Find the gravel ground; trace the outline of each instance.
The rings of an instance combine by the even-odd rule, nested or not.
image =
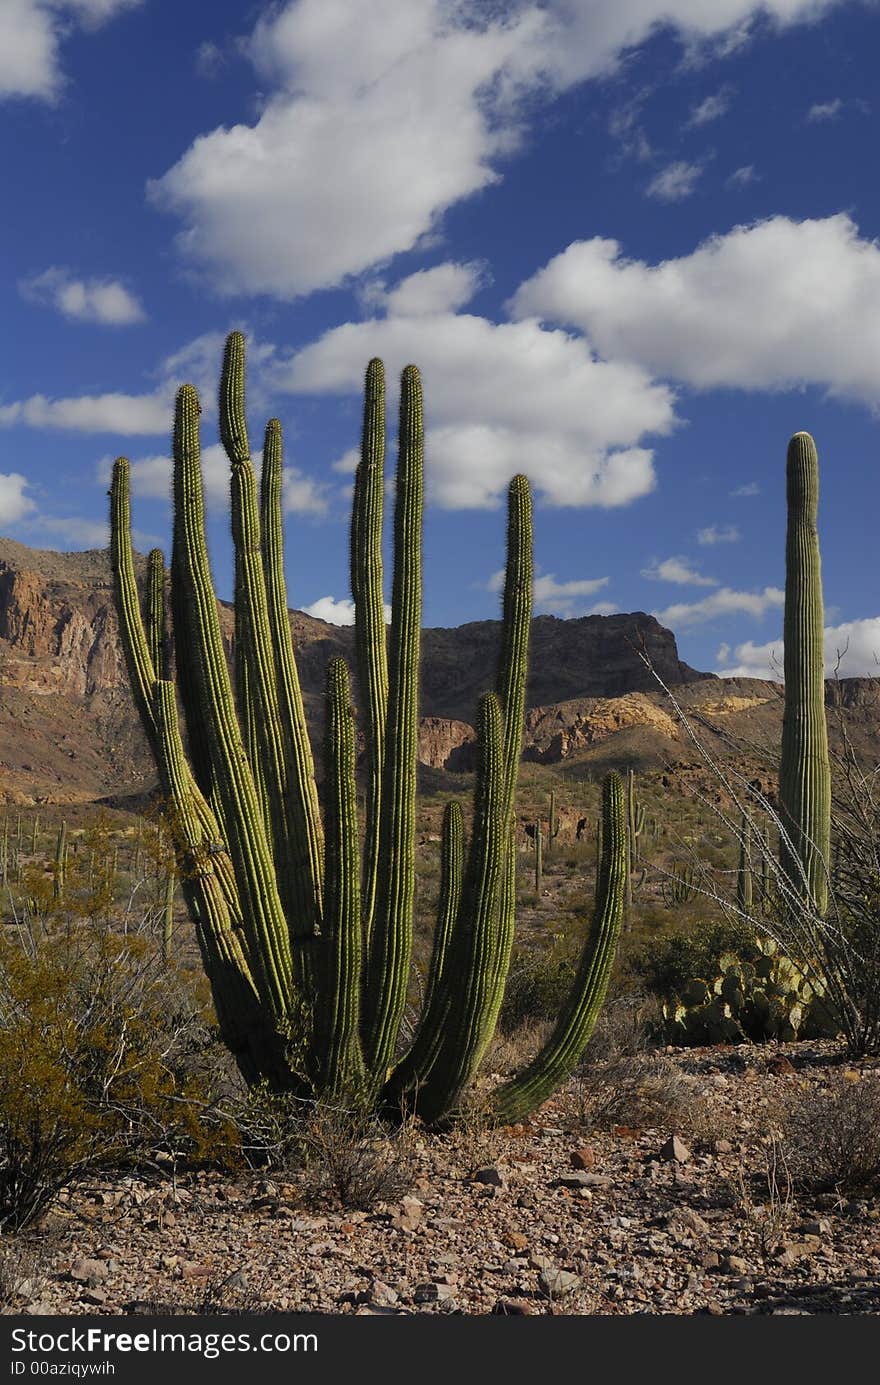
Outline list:
[[[16,1242],[38,1263],[18,1287],[8,1312],[28,1314],[136,1314],[179,1312],[295,1312],[329,1314],[871,1314],[880,1312],[880,1198],[830,1192],[790,1195],[784,1166],[769,1174],[777,1148],[765,1140],[769,1117],[782,1100],[798,1100],[832,1083],[875,1082],[878,1069],[842,1063],[828,1046],[802,1044],[768,1048],[740,1047],[668,1053],[661,1060],[689,1098],[674,1123],[595,1130],[581,1118],[583,1102],[574,1084],[542,1108],[530,1123],[494,1132],[475,1123],[454,1137],[416,1137],[411,1191],[399,1200],[355,1213],[305,1195],[301,1181],[202,1173],[171,1179],[110,1178],[62,1197],[37,1231]]]

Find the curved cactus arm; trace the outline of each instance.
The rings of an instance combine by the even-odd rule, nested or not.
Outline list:
[[[438,1124],[452,1111],[478,1067],[493,1030],[500,999],[496,962],[500,896],[509,837],[504,816],[505,789],[502,715],[496,694],[487,694],[481,699],[477,721],[480,752],[474,802],[474,821],[457,920],[450,943],[446,974],[448,981],[437,993],[434,1016],[428,1016],[421,1045],[423,1053],[414,1052],[389,1085],[389,1097],[400,1093],[403,1078],[408,1077],[416,1113],[429,1124]]]
[[[142,620],[135,574],[131,537],[129,482],[129,462],[121,456],[114,465],[111,492],[111,558],[115,581],[116,606],[122,644],[134,697],[144,731],[158,765],[160,748],[158,743],[154,701],[156,677],[150,642]],[[221,832],[214,814],[187,766],[188,782],[187,798],[192,803],[199,822],[202,842],[218,844]],[[230,901],[235,901],[236,891],[231,862],[227,851],[215,852],[215,870],[222,880],[225,897]]]
[[[154,671],[158,677],[164,677],[165,663],[165,574],[164,559],[161,549],[155,548],[148,554],[147,607],[147,642]]]
[[[350,565],[352,595],[355,606],[355,631],[358,677],[367,743],[367,796],[362,895],[362,912],[365,937],[369,945],[375,911],[381,807],[381,788],[384,758],[388,695],[387,646],[384,607],[382,543],[384,491],[385,411],[385,382],[383,361],[373,358],[366,370],[361,455],[355,478],[351,528]]]
[[[460,804],[456,801],[448,801],[444,810],[441,833],[440,881],[437,916],[421,1013],[427,1014],[431,1011],[435,994],[443,982],[450,944],[461,899],[464,853],[463,819]]]
[[[317,931],[316,897],[307,859],[303,862],[291,815],[296,799],[296,785],[291,779],[292,747],[287,743],[281,717],[261,540],[256,480],[249,449],[245,409],[244,337],[235,331],[227,338],[220,385],[220,433],[231,464],[232,529],[236,558],[236,584],[235,599],[238,684],[245,705],[239,708],[246,742],[257,767],[254,777],[266,802],[266,835],[272,845],[278,894],[287,917],[300,981],[306,981],[311,972],[311,942]]]
[[[142,620],[131,539],[130,486],[130,462],[121,455],[114,462],[110,493],[110,553],[115,589],[117,618],[133,696],[145,734],[155,754],[156,734],[153,695],[156,673],[152,654]]]
[[[160,773],[164,788],[172,803],[171,825],[182,862],[180,882],[189,909],[196,922],[196,934],[223,1040],[234,1056],[246,1081],[256,1082],[268,1077],[277,1088],[287,1086],[289,1081],[283,1046],[274,1027],[267,1025],[247,959],[240,918],[236,917],[216,864],[220,852],[204,839],[201,821],[190,791],[191,781],[181,742],[173,684],[160,679],[154,687]]]
[[[574,1070],[589,1040],[604,1001],[622,923],[626,865],[626,814],[623,788],[619,776],[612,771],[603,782],[603,852],[592,924],[572,991],[551,1037],[537,1056],[522,1072],[501,1086],[494,1096],[493,1107],[497,1119],[508,1123],[520,1119],[541,1104]]]
[[[320,1008],[316,1038],[317,1055],[322,1067],[322,1087],[330,1096],[357,1100],[363,1097],[366,1077],[359,1035],[361,958],[362,950],[354,723],[347,666],[343,659],[333,659],[328,667],[326,695],[326,844],[324,918],[326,949],[326,999]]]
[[[780,864],[798,894],[809,896],[819,914],[827,908],[830,855],[831,785],[824,694],[823,609],[820,550],[816,525],[819,485],[817,448],[810,434],[801,432],[790,438],[787,456],[787,515],[784,650],[785,696],[779,786],[780,815],[785,829],[780,841]]]
[[[406,997],[411,950],[415,863],[415,811],[418,717],[418,681],[421,613],[421,550],[424,434],[421,381],[416,366],[406,366],[401,377],[399,444],[396,497],[388,707],[375,919],[368,954],[364,1038],[365,1057],[375,1082],[382,1084],[392,1060]]]
[[[269,419],[265,433],[260,493],[262,550],[271,637],[275,657],[278,694],[287,743],[290,747],[288,771],[292,776],[293,788],[289,810],[292,841],[294,845],[294,866],[302,896],[313,899],[319,925],[323,884],[323,837],[313,759],[305,715],[291,632],[284,567],[282,508],[283,474],[281,425],[277,419]]]
[[[174,535],[172,575],[177,631],[178,668],[186,670],[186,683],[192,702],[185,707],[191,732],[195,715],[209,753],[217,803],[232,859],[255,982],[263,1000],[277,1023],[287,1023],[293,977],[288,928],[276,885],[271,852],[263,826],[261,808],[236,719],[205,540],[204,509],[199,440],[199,402],[194,388],[187,384],[178,391],[175,414],[174,451]]]

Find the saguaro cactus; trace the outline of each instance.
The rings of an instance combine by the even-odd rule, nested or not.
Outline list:
[[[178,391],[174,432],[174,531],[170,592],[179,694],[187,724],[191,763],[185,759],[174,685],[165,677],[164,568],[157,555],[151,558],[147,628],[141,614],[130,535],[129,462],[117,459],[111,492],[112,550],[120,623],[134,695],[158,768],[178,855],[180,886],[193,919],[223,1036],[248,1081],[311,1094],[324,1093],[381,1109],[406,1105],[434,1124],[448,1119],[478,1067],[495,1028],[510,959],[515,903],[514,800],[521,745],[532,576],[530,495],[525,477],[515,477],[510,485],[502,640],[495,691],[482,697],[478,719],[479,758],[471,838],[465,850],[461,810],[451,803],[444,814],[439,911],[423,1011],[409,1050],[398,1052],[413,934],[423,440],[421,385],[417,368],[408,365],[402,378],[395,513],[391,627],[387,637],[382,608],[381,552],[384,437],[384,370],[379,360],[368,366],[361,461],[355,483],[351,552],[358,676],[366,723],[367,819],[363,853],[358,838],[353,719],[347,667],[333,660],[327,677],[324,815],[321,819],[288,618],[281,534],[281,430],[274,419],[267,428],[259,504],[245,418],[243,338],[233,332],[226,345],[220,392],[221,435],[231,464],[232,526],[235,549],[235,658],[232,678],[226,663],[206,547],[199,447],[199,401],[191,385]],[[596,892],[596,918],[575,985],[553,1039],[497,1107],[500,1119],[540,1102],[575,1064],[590,1034],[605,992],[620,917],[625,829],[619,780],[606,782],[604,855]]]
[[[816,524],[819,486],[817,449],[810,434],[801,431],[790,439],[787,456],[787,522],[784,633],[785,698],[779,787],[780,817],[785,830],[780,839],[780,864],[794,889],[821,914],[826,910],[830,844],[830,768],[824,698],[823,601],[819,544]]]

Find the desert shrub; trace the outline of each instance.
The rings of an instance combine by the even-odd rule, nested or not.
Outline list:
[[[300,1127],[305,1166],[303,1187],[305,1195],[314,1200],[330,1199],[347,1210],[369,1210],[377,1204],[398,1201],[409,1191],[415,1178],[414,1127],[408,1120],[390,1129],[374,1114],[321,1101],[315,1103]]]
[[[836,1077],[827,1088],[797,1093],[782,1104],[775,1114],[780,1143],[794,1186],[803,1191],[835,1191],[843,1193],[880,1193],[880,1077],[867,1076],[852,1082],[843,1077]]]
[[[557,1018],[565,1003],[576,974],[576,958],[563,941],[555,942],[551,950],[523,952],[514,958],[509,971],[498,1026],[503,1034],[510,1034],[523,1026]]]
[[[3,1235],[0,1239],[0,1310],[15,1311],[20,1310],[22,1301],[35,1299],[46,1284],[44,1252],[39,1245],[17,1237],[13,1238]]]
[[[692,1078],[682,1072],[660,1053],[643,1052],[632,1055],[624,1055],[606,1062],[588,1063],[579,1068],[569,1088],[569,1118],[576,1129],[583,1131],[607,1129],[617,1125],[637,1128],[652,1128],[690,1134],[699,1139],[707,1138],[712,1126],[706,1102]]]
[[[0,941],[0,1231],[17,1231],[42,1214],[61,1187],[73,1184],[97,1166],[148,1161],[160,1153],[173,1159],[204,1160],[235,1137],[216,1104],[227,1075],[198,997],[180,974],[163,966],[155,946],[146,936],[116,936],[106,928],[85,926],[57,937],[33,932]]]
[[[724,920],[700,925],[688,930],[669,933],[662,937],[650,939],[630,960],[630,970],[649,993],[665,1000],[680,993],[693,978],[711,976],[717,971],[720,957],[726,953],[734,953],[746,960],[753,960],[759,953],[748,930],[731,921]]]

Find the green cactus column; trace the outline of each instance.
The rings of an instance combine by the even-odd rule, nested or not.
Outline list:
[[[493,1097],[493,1108],[497,1119],[507,1122],[519,1120],[543,1102],[575,1069],[589,1040],[604,1001],[622,923],[626,867],[626,813],[623,788],[619,775],[611,771],[604,780],[602,805],[603,851],[590,932],[572,989],[551,1037],[533,1061],[520,1073],[500,1087]]]
[[[424,430],[421,379],[417,367],[408,364],[401,376],[397,480],[394,532],[394,566],[390,644],[389,690],[379,843],[376,909],[368,956],[364,1032],[365,1059],[376,1085],[384,1084],[393,1056],[406,998],[412,939],[414,897],[419,663],[422,589],[421,554],[424,475]]]
[[[780,813],[786,836],[780,841],[780,864],[798,895],[811,899],[814,907],[821,915],[827,907],[827,882],[830,853],[830,767],[824,697],[823,610],[820,551],[816,523],[819,491],[818,456],[812,436],[802,432],[791,437],[787,458],[787,499],[788,511],[784,632],[785,699],[779,786]]]

